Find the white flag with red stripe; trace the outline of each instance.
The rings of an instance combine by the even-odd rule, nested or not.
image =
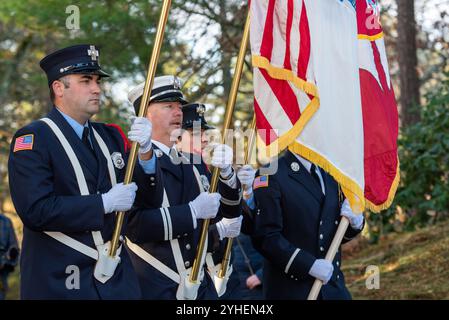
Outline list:
[[[362,106],[361,85],[359,73],[359,58],[356,0],[260,0],[251,2],[251,46],[254,71],[254,103],[259,139],[259,146],[265,147],[271,156],[287,148],[319,165],[333,176],[340,184],[351,205],[365,207],[365,153],[364,118]],[[359,0],[363,2],[374,0]]]
[[[367,207],[374,211],[379,211],[390,206],[399,183],[399,161],[397,151],[398,123],[398,116],[396,100],[390,77],[382,28],[380,22],[380,7],[377,0],[357,1],[358,40],[360,84],[362,104],[364,129],[364,140],[365,198]]]

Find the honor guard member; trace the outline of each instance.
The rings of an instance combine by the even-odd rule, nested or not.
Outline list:
[[[133,204],[137,187],[135,183],[123,185],[126,162],[126,146],[123,134],[117,127],[89,121],[91,117],[100,111],[100,79],[108,76],[99,66],[99,49],[93,45],[76,45],[59,50],[41,59],[40,66],[46,72],[53,107],[46,116],[18,130],[12,141],[9,160],[9,177],[11,194],[16,210],[24,225],[21,261],[21,286],[20,291],[22,299],[139,299],[141,295],[136,276],[126,250],[120,244],[115,257],[109,257],[109,250],[115,223],[115,211],[128,211]],[[148,193],[152,189],[148,183]]]
[[[320,292],[319,299],[350,299],[351,296],[345,285],[344,277],[341,271],[341,250],[339,249],[335,258],[332,263],[324,259],[337,229],[342,215],[348,217],[350,224],[344,238],[344,242],[351,240],[361,231],[364,225],[364,219],[362,214],[357,215],[352,212],[346,199],[341,206],[339,199],[339,188],[337,182],[327,173],[309,161],[288,150],[279,158],[277,173],[270,175],[258,175],[253,184],[257,209],[255,217],[254,244],[265,258],[263,276],[263,286],[265,299],[307,299],[315,279],[321,279],[324,284]]]
[[[164,191],[163,201],[157,206],[153,206],[146,201],[145,195],[138,192],[136,204],[127,232],[127,243],[133,264],[136,270],[144,299],[216,299],[217,295],[213,283],[205,271],[204,256],[200,266],[199,282],[194,284],[189,281],[189,277],[196,253],[196,249],[200,238],[203,220],[215,218],[218,211],[223,218],[215,226],[216,230],[209,238],[206,248],[212,249],[219,239],[237,235],[236,229],[240,230],[240,187],[232,167],[232,149],[224,145],[215,146],[211,163],[220,169],[219,193],[208,193],[210,174],[204,164],[193,165],[176,150],[175,146],[183,121],[182,106],[185,102],[181,89],[181,81],[173,76],[162,76],[155,78],[151,93],[147,116],[153,124],[152,137],[154,157],[145,161],[154,162],[155,170],[161,172],[161,180]],[[129,93],[129,99],[136,109],[137,114],[144,87],[142,83]],[[143,163],[147,168],[149,163]]]
[[[182,133],[178,141],[177,150],[182,152],[184,156],[188,158],[191,163],[197,164],[204,163],[202,158],[204,149],[208,146],[209,140],[207,136],[207,131],[215,129],[214,127],[208,124],[204,116],[206,109],[205,104],[196,103],[192,103],[183,106],[182,110],[183,114]]]
[[[183,114],[183,131],[178,143],[178,150],[182,151],[183,156],[196,166],[197,166],[199,171],[208,173],[207,167],[203,160],[203,156],[209,156],[205,149],[210,147],[209,140],[207,135],[209,130],[216,129],[208,124],[204,116],[206,109],[205,104],[196,103],[192,103],[187,105],[183,106],[182,110]],[[208,272],[213,281],[219,298],[222,299],[226,298],[233,289],[238,286],[238,281],[236,276],[231,263],[226,274],[222,279],[218,276],[221,269],[221,265],[227,242],[225,238],[223,241],[217,242],[212,250],[206,253],[205,259]],[[239,234],[242,218],[234,219],[232,226],[232,230],[235,234]],[[219,223],[211,227],[210,235],[213,236],[215,227],[222,225]],[[210,180],[209,173],[208,178]]]

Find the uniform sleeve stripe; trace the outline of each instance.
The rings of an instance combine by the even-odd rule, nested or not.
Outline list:
[[[162,218],[163,222],[164,230],[164,240],[169,240],[168,237],[168,232],[167,219],[165,214],[165,210],[164,209],[166,208],[160,208]]]
[[[165,212],[167,221],[168,231],[168,240],[174,239],[173,238],[173,228],[171,218],[170,212],[168,208],[163,208]]]
[[[285,273],[288,274],[290,268],[297,254],[298,254],[300,250],[298,247],[294,252],[290,258],[290,259],[287,265],[286,264]]]
[[[227,199],[222,196],[220,200],[220,202],[221,202],[226,205],[233,206],[239,205],[241,201],[242,196],[240,193],[238,200],[233,200]]]

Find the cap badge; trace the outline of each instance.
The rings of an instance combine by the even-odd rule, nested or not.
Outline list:
[[[91,48],[86,51],[88,51],[88,55],[91,57],[92,61],[96,61],[99,56],[99,54],[98,50],[96,50],[95,46],[91,45],[90,47]]]
[[[179,78],[175,76],[173,81],[173,85],[174,89],[178,89],[178,91],[181,87],[181,82]]]
[[[205,107],[203,105],[199,105],[196,110],[196,112],[200,115],[204,115],[205,111]]]

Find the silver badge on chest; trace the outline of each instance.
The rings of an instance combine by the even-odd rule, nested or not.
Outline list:
[[[210,188],[210,184],[208,179],[206,175],[202,175],[200,176],[201,180],[204,190],[204,191],[208,192]]]
[[[121,153],[117,152],[115,152],[111,154],[111,158],[114,165],[117,169],[121,169],[124,168],[125,164],[125,162],[123,158]]]

